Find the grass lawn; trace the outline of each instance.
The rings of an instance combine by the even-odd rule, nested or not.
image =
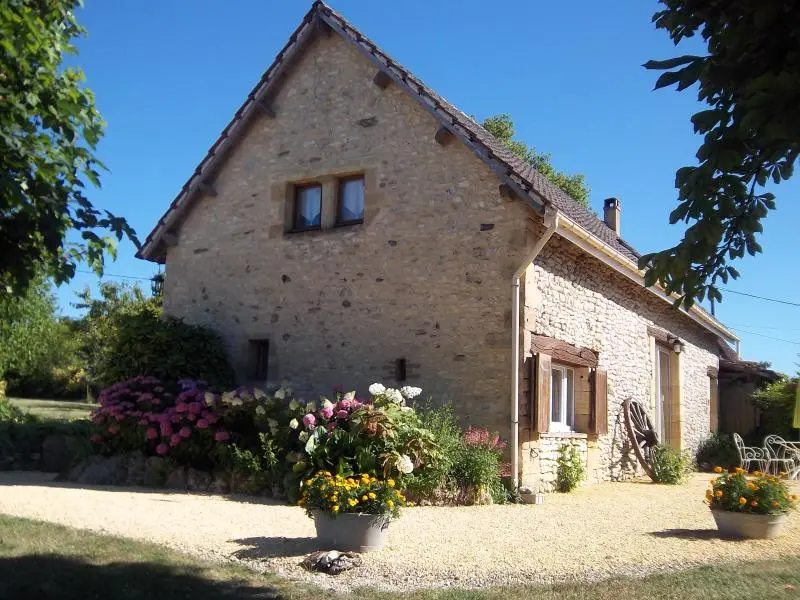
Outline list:
[[[530,598],[558,600],[592,599],[597,600],[665,599],[706,600],[710,598],[738,600],[800,598],[800,557],[778,561],[745,563],[698,568],[640,579],[616,579],[598,583],[578,585],[512,587],[473,591],[451,589],[417,592],[405,595],[363,590],[344,596],[283,580],[273,575],[263,575],[232,564],[207,563],[152,544],[77,530],[42,522],[0,515],[0,598],[74,599],[177,600],[259,599],[294,600],[309,598],[361,600],[396,600],[401,597],[410,600],[526,600]]]
[[[40,399],[7,398],[12,404],[22,409],[47,420],[71,420],[88,418],[91,410],[96,406],[93,404],[76,401],[71,401]]]

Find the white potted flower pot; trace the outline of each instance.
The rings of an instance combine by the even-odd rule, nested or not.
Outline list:
[[[356,552],[367,552],[379,550],[383,548],[390,519],[389,515],[377,515],[357,513],[341,513],[334,518],[324,512],[314,510],[313,516],[319,544],[327,549]]]
[[[759,539],[771,539],[780,535],[787,520],[786,514],[780,514],[768,515],[729,511],[717,509],[712,509],[712,514],[716,522],[721,537]]]

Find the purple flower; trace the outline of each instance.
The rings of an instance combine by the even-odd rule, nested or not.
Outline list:
[[[316,422],[316,418],[313,414],[309,413],[304,416],[302,420],[304,424],[307,428],[311,429],[315,426]]]
[[[179,434],[172,434],[170,438],[170,446],[174,447],[178,445],[181,442],[182,438]]]
[[[192,432],[190,428],[186,426],[185,426],[180,429],[179,434],[181,437],[186,438],[190,437]]]
[[[320,416],[324,419],[330,419],[333,415],[333,407],[331,406],[325,406],[327,407],[323,407],[320,411]]]
[[[154,428],[151,427],[147,429],[146,434],[146,438],[149,440],[154,440],[158,438],[159,436],[158,431]]]
[[[167,422],[162,421],[160,427],[160,431],[162,436],[171,436],[173,432],[171,425]]]
[[[169,449],[168,445],[165,443],[161,443],[156,447],[156,451],[158,455],[163,455],[167,453]]]
[[[202,418],[198,420],[196,424],[197,428],[202,429],[207,429],[209,426],[208,420]]]
[[[226,431],[217,431],[214,437],[215,440],[219,442],[227,441],[230,437],[229,433]]]

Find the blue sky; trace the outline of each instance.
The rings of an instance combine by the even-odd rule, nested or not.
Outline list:
[[[663,31],[656,31],[651,22],[656,2],[528,2],[524,0],[437,2],[419,0],[331,0],[331,5],[384,49],[465,112],[480,118],[502,112],[511,113],[517,127],[517,137],[550,154],[557,168],[586,174],[593,208],[600,213],[604,197],[617,196],[622,200],[622,236],[641,251],[658,250],[680,239],[681,227],[668,225],[667,216],[675,204],[674,173],[681,166],[692,163],[700,139],[693,134],[689,118],[698,108],[693,92],[651,91],[656,75],[640,67],[647,59],[673,57],[676,51]],[[79,42],[78,64],[83,68],[108,126],[97,153],[111,170],[102,177],[103,188],[89,193],[94,203],[126,217],[143,240],[310,6],[311,1],[131,0],[88,0],[78,16],[90,35]],[[776,187],[778,210],[765,222],[764,253],[735,265],[743,275],[730,289],[800,303],[800,278],[797,270],[800,179]],[[777,370],[795,372],[800,350],[800,308],[727,294],[716,315],[741,334],[743,358],[770,361]],[[135,259],[132,244],[121,244],[117,261],[106,266],[109,274],[150,277],[157,265]],[[57,292],[64,313],[74,313],[75,290],[97,283],[95,276],[81,274]]]

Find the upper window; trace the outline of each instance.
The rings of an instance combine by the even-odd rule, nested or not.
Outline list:
[[[299,185],[295,187],[295,204],[294,221],[293,226],[294,230],[306,230],[319,229],[321,226],[321,211],[322,189],[321,184],[312,184],[310,185]]]
[[[364,180],[363,176],[355,176],[341,179],[339,183],[338,209],[337,212],[337,224],[353,224],[363,222],[364,212]]]
[[[574,372],[572,368],[558,365],[554,365],[551,370],[550,417],[550,432],[566,432],[573,431],[574,425]]]

